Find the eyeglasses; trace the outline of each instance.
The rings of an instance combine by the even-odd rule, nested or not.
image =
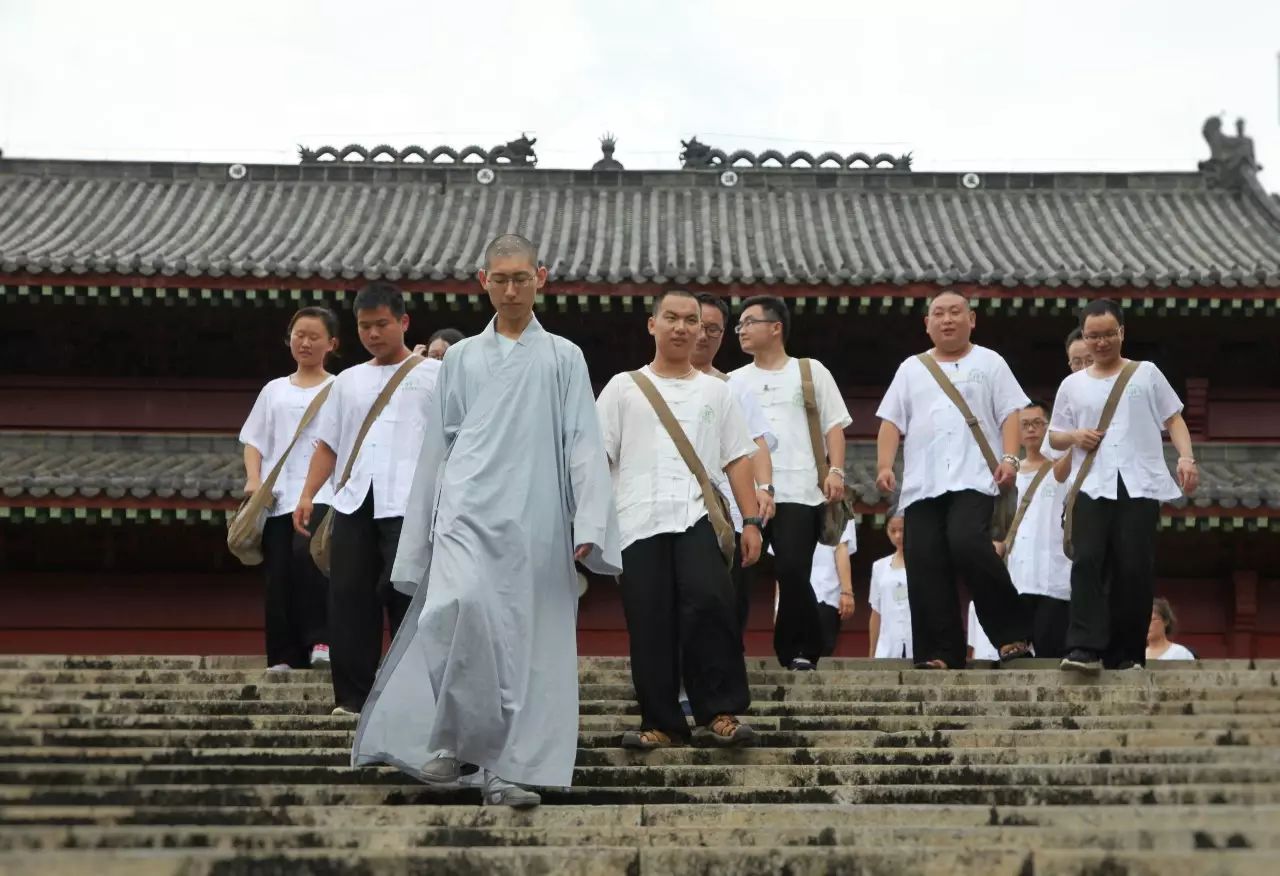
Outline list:
[[[1047,421],[1040,418],[1035,419],[1020,421],[1020,425],[1022,429],[1035,428],[1042,428],[1047,425]]]
[[[486,277],[488,286],[495,289],[502,289],[509,285],[513,285],[518,288],[524,288],[532,284],[536,280],[536,275],[525,273],[518,273],[510,276],[502,275],[491,275]]]
[[[721,326],[715,325],[710,325],[703,323],[703,330],[707,337],[712,338],[716,338],[720,337],[724,334],[724,330]]]
[[[1082,336],[1085,341],[1092,343],[1103,341],[1108,341],[1113,340],[1119,337],[1119,330],[1110,330],[1105,332],[1085,334]]]
[[[757,324],[777,323],[781,320],[773,319],[762,319],[748,318],[750,319],[741,320],[734,328],[735,333],[740,335],[745,330]]]

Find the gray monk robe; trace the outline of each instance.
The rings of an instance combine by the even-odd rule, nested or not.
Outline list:
[[[578,734],[576,619],[578,588],[572,555],[576,543],[597,546],[585,562],[593,571],[611,576],[620,572],[621,558],[610,476],[585,360],[575,344],[545,331],[535,319],[505,355],[493,323],[481,334],[452,345],[444,360],[412,488],[392,576],[395,587],[415,597],[384,661],[361,716],[353,748],[353,767],[386,762],[420,778],[420,767],[442,748],[513,783],[549,786],[570,785]]]

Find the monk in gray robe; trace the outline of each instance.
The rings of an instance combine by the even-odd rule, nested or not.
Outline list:
[[[391,580],[414,599],[376,678],[374,689],[361,715],[353,748],[352,766],[387,763],[434,785],[457,782],[464,763],[483,769],[485,805],[536,806],[541,797],[521,785],[570,786],[578,733],[575,558],[600,575],[617,575],[622,564],[610,476],[585,360],[578,346],[543,329],[533,315],[533,299],[548,274],[529,240],[506,234],[489,244],[480,276],[497,314],[484,332],[452,345],[444,356]]]

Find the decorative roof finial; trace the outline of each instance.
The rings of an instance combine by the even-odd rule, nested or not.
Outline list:
[[[1224,134],[1222,118],[1212,115],[1205,122],[1202,128],[1203,135],[1210,148],[1211,154],[1209,159],[1199,163],[1199,169],[1225,187],[1239,188],[1261,168],[1256,161],[1253,140],[1245,134],[1245,123],[1242,117],[1236,120],[1236,136]]]
[[[617,141],[613,133],[605,133],[600,140],[603,157],[592,165],[592,171],[619,171],[624,169],[623,165],[614,158]]]

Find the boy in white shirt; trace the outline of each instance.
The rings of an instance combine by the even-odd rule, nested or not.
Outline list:
[[[857,552],[856,521],[851,518],[843,531],[839,544],[834,547],[820,544],[815,547],[811,575],[811,582],[817,599],[822,633],[822,656],[830,656],[834,653],[843,621],[852,617],[856,607],[852,586],[852,574],[850,556]]]
[[[749,706],[750,696],[728,565],[710,521],[703,490],[641,387],[647,379],[671,411],[709,478],[712,471],[725,471],[744,516],[740,560],[748,566],[759,560],[761,529],[749,456],[755,451],[739,406],[726,382],[693,368],[689,357],[701,330],[701,305],[691,293],[670,291],[658,297],[648,326],[656,346],[655,359],[639,372],[618,374],[608,382],[596,404],[613,480],[622,546],[621,590],[630,643],[631,673],[641,712],[641,729],[623,734],[622,747],[647,750],[684,743],[690,733],[677,696],[682,675],[699,734],[717,744],[730,745],[751,741],[754,732],[735,716]]]
[[[741,380],[761,404],[780,445],[773,456],[775,513],[764,533],[774,552],[779,601],[774,633],[774,650],[781,665],[794,671],[814,670],[822,649],[822,629],[817,604],[810,581],[812,562],[826,503],[839,501],[844,495],[845,429],[852,421],[839,389],[827,368],[815,360],[810,360],[819,427],[827,456],[825,471],[820,472],[814,453],[803,396],[799,361],[790,357],[784,347],[789,336],[790,314],[784,302],[772,296],[759,296],[745,301],[736,328],[742,350],[753,357],[753,362],[729,374],[732,381]]]
[[[1140,362],[1126,386],[1107,431],[1097,430],[1107,398],[1128,361],[1121,356],[1125,335],[1123,310],[1113,301],[1098,298],[1083,309],[1081,327],[1094,364],[1066,378],[1058,390],[1045,447],[1058,451],[1072,450],[1072,470],[1078,472],[1088,452],[1097,447],[1096,456],[1076,498],[1072,522],[1074,557],[1071,573],[1071,621],[1061,668],[1085,672],[1145,665],[1147,632],[1154,589],[1154,554],[1160,504],[1193,493],[1200,480],[1188,428],[1181,415],[1182,403],[1160,370],[1152,362]],[[1179,454],[1176,480],[1170,476],[1163,452],[1162,431],[1167,431]],[[1104,585],[1108,565],[1112,573],[1111,587]]]
[[[384,615],[393,635],[400,625],[411,599],[393,588],[390,578],[408,497],[422,443],[423,429],[440,364],[432,359],[419,361],[403,380],[369,430],[355,456],[349,479],[341,485],[334,483],[329,606],[332,677],[337,714],[359,714],[371,690],[382,652]],[[330,396],[317,419],[317,443],[303,490],[294,513],[294,529],[307,536],[315,496],[351,459],[360,428],[378,395],[410,355],[403,338],[409,324],[402,293],[390,283],[373,282],[357,293],[354,306],[360,341],[373,358],[343,371],[334,381]]]
[[[914,661],[922,668],[961,668],[965,661],[965,640],[958,602],[957,575],[964,576],[985,626],[999,646],[1002,661],[1030,654],[1030,623],[1007,570],[993,550],[990,525],[998,492],[1013,488],[1018,462],[1018,412],[1029,402],[1002,356],[969,340],[976,321],[966,297],[948,289],[928,301],[925,328],[935,346],[926,353],[965,399],[994,453],[1005,453],[993,473],[965,418],[917,356],[902,362],[876,414],[882,419],[877,443],[878,489],[889,494],[898,486],[893,468],[899,444],[905,435],[904,466],[900,503],[905,521],[905,542],[913,632]]]
[[[871,581],[868,600],[872,610],[869,628],[869,658],[913,658],[911,618],[904,549],[904,518],[896,513],[886,522],[886,531],[895,553],[877,560],[872,566]]]

